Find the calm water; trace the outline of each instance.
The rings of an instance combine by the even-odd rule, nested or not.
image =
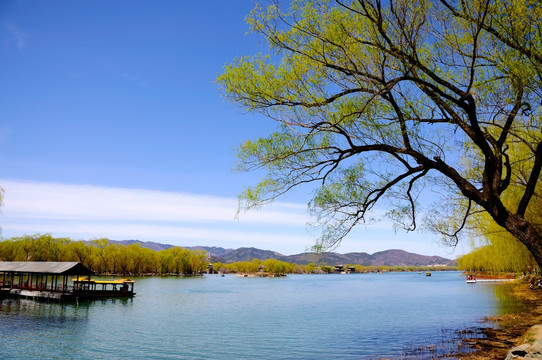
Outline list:
[[[211,275],[200,278],[138,278],[136,284],[136,297],[129,300],[112,300],[75,304],[38,303],[28,300],[3,300],[0,304],[0,359],[133,359],[358,359],[401,358],[406,350],[437,343],[442,334],[449,334],[469,326],[476,326],[482,317],[498,313],[500,307],[494,284],[482,283],[468,286],[458,272],[440,272],[430,277],[412,273],[329,275],[291,275],[285,278],[242,278],[231,275],[223,277]]]

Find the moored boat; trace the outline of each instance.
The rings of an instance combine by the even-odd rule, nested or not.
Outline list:
[[[134,290],[134,285],[135,281],[130,279],[104,280],[94,280],[86,278],[81,279],[72,279],[73,283],[73,291],[74,295],[83,298],[93,298],[116,297],[130,297],[135,295]]]
[[[111,297],[129,297],[134,296],[134,281],[129,279],[111,280],[107,281],[90,279],[94,272],[78,262],[0,262],[0,297],[13,297],[52,301],[69,301],[90,300]]]

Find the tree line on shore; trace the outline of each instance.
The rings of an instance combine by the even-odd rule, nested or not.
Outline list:
[[[0,261],[72,261],[81,263],[98,274],[153,275],[192,275],[207,272],[209,264],[206,252],[201,250],[192,250],[174,246],[165,250],[156,251],[142,246],[138,243],[129,245],[123,245],[112,242],[105,238],[86,241],[78,241],[67,238],[55,238],[48,234],[39,234],[30,236],[15,237],[0,241]],[[260,272],[275,274],[292,274],[331,273],[335,271],[334,267],[327,264],[310,263],[306,265],[285,262],[275,259],[261,260],[257,258],[250,261],[240,261],[232,263],[213,262],[212,267],[216,272],[254,274]],[[346,264],[353,267],[355,272],[419,271],[434,269],[434,267],[365,266],[360,265]]]
[[[310,263],[305,265],[301,264],[290,263],[274,259],[261,260],[259,259],[254,259],[251,261],[241,261],[233,263],[225,263],[217,262],[213,263],[214,270],[223,273],[239,273],[254,274],[261,272],[276,274],[327,274],[336,272],[335,267],[324,263]],[[382,265],[378,266],[372,265],[346,264],[343,269],[352,268],[355,273],[397,272],[410,271],[430,271],[435,270],[435,266],[390,266]],[[449,270],[456,270],[454,267],[443,266],[438,269]]]
[[[48,234],[16,237],[0,241],[0,261],[72,261],[81,263],[98,274],[131,274],[135,275],[148,274],[164,275],[171,274],[179,275],[184,274],[188,275],[201,273],[207,269],[206,252],[197,250],[191,250],[175,246],[165,250],[156,251],[143,247],[139,244],[123,245],[113,243],[106,239],[99,239],[87,241],[75,241],[68,238],[54,238]]]
[[[494,274],[503,273],[519,273],[538,268],[538,264],[530,253],[523,244],[512,238],[506,239],[495,240],[487,245],[473,249],[473,251],[458,258],[458,267],[464,270],[468,270],[476,272],[485,272]],[[506,234],[501,235],[506,236]]]

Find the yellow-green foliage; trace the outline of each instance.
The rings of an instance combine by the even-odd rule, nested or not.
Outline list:
[[[274,274],[310,274],[335,273],[335,267],[324,264],[317,265],[313,263],[302,265],[280,261],[275,259],[268,259],[263,261],[258,259],[254,259],[251,261],[244,261],[225,264],[219,262],[213,263],[214,269],[221,272],[235,273],[254,274],[260,272]],[[356,273],[394,272],[413,271],[420,271],[435,270],[436,268],[432,266],[375,266],[353,265]],[[450,267],[440,267],[437,269],[448,270],[453,270],[456,268]]]
[[[87,242],[71,240],[67,238],[54,238],[48,234],[10,238],[0,242],[0,261],[73,261],[80,262],[92,270],[100,274],[110,273],[117,274],[191,274],[204,272],[207,268],[206,255],[203,251],[195,251],[177,247],[172,247],[166,250],[156,251],[134,244],[125,246],[112,243],[107,239],[98,239]]]
[[[218,263],[214,263],[213,266],[216,270],[229,272],[232,273],[238,273],[253,274],[258,272],[262,272],[274,274],[283,274],[304,272],[301,266],[293,263],[289,263],[274,259],[268,259],[263,261],[258,259],[254,259],[251,261],[243,261],[226,264]]]
[[[474,224],[475,230],[480,240],[474,243],[474,251],[458,259],[460,269],[483,270],[494,272],[519,272],[539,266],[527,248],[515,238],[496,224],[487,213],[481,213],[476,216]],[[530,156],[529,150],[524,143],[509,142],[508,154],[515,176],[511,180],[511,185],[502,195],[504,204],[513,209],[517,208],[525,186],[525,180],[529,174],[529,170],[533,160]],[[535,193],[529,204],[525,216],[538,230],[542,232],[542,177],[539,177]],[[537,136],[536,132],[526,132],[522,136],[526,137]]]
[[[458,260],[458,267],[463,270],[488,271],[493,273],[508,272],[521,272],[537,266],[536,262],[529,251],[525,247],[525,246],[515,239],[504,232],[502,239],[493,239],[491,244],[476,249],[470,253],[462,256]]]
[[[294,264],[281,261],[274,259],[268,259],[263,262],[265,269],[268,273],[277,274],[281,274],[292,273],[296,265]]]

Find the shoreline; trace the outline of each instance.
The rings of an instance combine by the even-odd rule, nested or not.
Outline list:
[[[511,349],[521,344],[534,341],[529,336],[529,330],[536,325],[542,324],[542,290],[537,289],[533,290],[529,289],[531,277],[525,277],[512,282],[512,295],[525,304],[524,308],[517,312],[502,315],[486,317],[481,323],[480,327],[485,337],[484,339],[467,338],[462,341],[468,343],[473,351],[466,353],[458,353],[446,355],[442,358],[454,358],[460,360],[484,360],[505,359]],[[491,327],[483,327],[483,324],[492,324],[497,326]]]

